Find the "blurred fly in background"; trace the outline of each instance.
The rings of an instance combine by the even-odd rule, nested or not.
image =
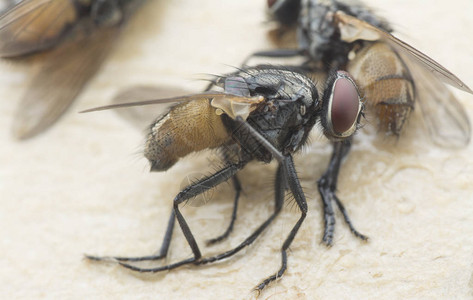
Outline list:
[[[366,119],[377,126],[378,130],[386,136],[399,137],[417,102],[420,107],[424,123],[431,139],[434,143],[444,147],[462,147],[469,143],[471,132],[470,122],[463,107],[449,90],[446,84],[472,94],[472,90],[451,72],[429,57],[406,43],[391,35],[392,28],[386,20],[378,16],[364,4],[355,0],[268,0],[268,10],[273,19],[279,22],[281,32],[296,28],[298,49],[283,49],[257,52],[253,56],[272,57],[281,57],[304,56],[306,60],[302,67],[315,71],[345,70],[353,77],[360,90],[367,112]],[[332,243],[335,225],[334,211],[332,205],[334,201],[342,212],[352,232],[356,235],[361,236],[353,227],[336,194],[338,176],[342,160],[350,152],[351,140],[340,142],[334,142],[332,156],[327,170],[319,180],[318,185],[324,208],[324,228],[323,242],[328,245]]]
[[[0,57],[12,59],[24,58],[34,55],[38,60],[40,65],[38,70],[34,73],[25,93],[22,98],[14,120],[13,128],[14,136],[19,139],[26,139],[34,136],[42,132],[54,124],[73,102],[90,79],[98,70],[110,51],[123,26],[144,0],[24,0],[12,6],[13,1],[7,1],[6,5],[7,9],[0,16]]]

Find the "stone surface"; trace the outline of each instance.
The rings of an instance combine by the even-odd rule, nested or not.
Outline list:
[[[26,86],[28,67],[0,61],[0,249],[0,295],[6,298],[108,298],[225,299],[252,298],[251,288],[280,267],[279,249],[299,215],[296,205],[289,199],[281,215],[255,244],[225,262],[203,267],[186,267],[161,274],[141,276],[114,266],[91,263],[82,259],[84,253],[103,255],[149,255],[159,247],[174,197],[191,173],[210,173],[213,153],[193,155],[181,161],[166,173],[148,173],[148,165],[142,155],[143,134],[113,111],[78,115],[79,110],[106,104],[123,87],[141,84],[178,86],[197,92],[206,85],[201,74],[218,74],[230,71],[254,51],[273,47],[266,35],[272,25],[265,23],[264,1],[177,0],[173,1],[152,1],[130,24],[107,63],[92,81],[69,112],[51,130],[32,140],[17,142],[10,135],[12,117]],[[316,181],[328,163],[331,146],[316,133],[311,144],[296,159],[300,178],[307,193],[309,214],[288,254],[288,270],[282,279],[265,290],[260,297],[275,299],[413,299],[464,299],[472,296],[473,242],[473,146],[458,150],[443,149],[432,145],[414,118],[409,131],[397,143],[375,138],[369,126],[358,136],[352,152],[344,164],[339,182],[339,194],[357,228],[371,238],[366,244],[352,236],[338,214],[334,244],[330,249],[321,244],[323,223]],[[473,87],[473,44],[471,37],[473,1],[461,0],[436,2],[399,0],[371,1],[381,14],[392,20],[401,37],[440,62]],[[221,233],[230,218],[233,193],[230,184],[213,191],[210,203],[203,206],[189,205],[182,209],[206,256],[238,245],[271,212],[274,165],[251,164],[242,172],[243,196],[234,232],[228,240],[213,247],[204,247],[204,241]],[[168,263],[192,256],[180,231],[176,229]],[[473,95],[455,91],[469,116],[473,118]]]

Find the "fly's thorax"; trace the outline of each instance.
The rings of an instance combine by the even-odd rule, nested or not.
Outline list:
[[[314,109],[320,105],[318,97],[317,89],[312,79],[296,71],[289,68],[276,68],[272,66],[263,66],[248,69],[243,72],[237,73],[245,82],[250,96],[262,96],[267,100],[259,107],[271,107],[275,101],[296,102],[300,105],[304,105],[309,109]]]
[[[381,42],[369,43],[357,52],[354,58],[349,63],[347,69],[354,76],[361,91],[364,102],[368,110],[372,112],[378,121],[379,128],[391,134],[398,135],[414,107],[415,97],[415,87],[410,72],[399,55],[388,45]]]
[[[229,140],[229,135],[226,130],[219,115],[217,115],[215,108],[210,105],[210,100],[204,98],[200,100],[196,100],[176,105],[171,108],[169,112],[152,124],[145,146],[144,156],[151,162],[151,171],[165,171],[175,164],[179,159],[193,152],[220,147],[223,144]]]
[[[260,96],[264,97],[264,101],[258,104],[248,117],[247,122],[254,128],[270,143],[283,153],[291,153],[299,149],[305,141],[316,120],[320,106],[317,89],[311,79],[296,71],[268,66],[259,66],[234,75],[241,76],[251,97]],[[257,159],[266,162],[271,161],[271,154],[261,146],[259,142],[252,138],[247,131],[239,127],[237,122],[226,116],[222,118],[233,138],[241,147],[245,151]]]
[[[359,1],[353,0],[302,0],[298,31],[300,47],[306,49],[313,62],[322,62],[327,65],[334,65],[338,68],[344,66],[347,62],[349,53],[355,45],[360,44],[360,42],[346,42],[340,39],[339,30],[334,23],[333,16],[337,11],[341,11],[349,15],[353,16],[385,31],[392,32],[391,28],[385,19],[380,17],[373,13],[371,9]]]

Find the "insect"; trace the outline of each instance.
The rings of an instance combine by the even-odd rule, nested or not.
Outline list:
[[[96,73],[110,50],[124,24],[143,0],[24,0],[0,15],[0,57],[9,58],[23,57],[44,51],[39,58],[40,68],[33,76],[32,80],[23,97],[15,117],[13,127],[14,135],[20,139],[25,139],[36,135],[51,126],[66,110],[72,103],[91,77]]]
[[[292,157],[306,142],[309,133],[317,122],[321,124],[327,137],[334,140],[342,140],[348,138],[356,131],[362,112],[362,105],[356,85],[347,73],[342,71],[333,73],[327,80],[324,94],[320,101],[317,89],[313,81],[303,74],[292,69],[268,66],[257,66],[219,77],[214,82],[215,86],[221,88],[224,92],[212,91],[180,97],[123,104],[116,104],[87,111],[162,103],[179,102],[151,125],[145,147],[144,153],[151,165],[151,171],[164,171],[169,169],[181,158],[193,152],[209,149],[217,149],[222,152],[226,165],[211,175],[203,178],[185,188],[174,198],[173,208],[159,254],[145,257],[107,257],[87,256],[90,260],[109,260],[114,261],[127,268],[141,272],[157,272],[173,269],[186,264],[202,265],[228,258],[253,242],[281,211],[286,189],[293,195],[302,214],[281,247],[282,264],[278,272],[261,282],[256,289],[261,290],[272,281],[282,276],[287,267],[287,251],[305,218],[307,211],[307,203],[298,179]],[[268,163],[274,159],[279,163],[274,183],[275,193],[275,211],[251,235],[235,248],[211,257],[203,257],[191,230],[179,209],[180,204],[232,178],[235,184],[236,195],[234,204],[236,209],[239,196],[240,184],[235,174],[251,161]],[[131,262],[166,258],[176,218],[193,254],[192,258],[156,268],[141,268],[129,263]],[[226,232],[208,243],[215,243],[227,237],[233,226],[235,215],[235,208],[231,222]]]
[[[433,142],[446,147],[459,147],[468,144],[471,130],[469,119],[462,106],[448,89],[447,84],[471,94],[472,90],[456,76],[431,58],[390,34],[392,29],[388,22],[375,14],[360,1],[326,0],[277,0],[268,2],[269,11],[273,18],[286,28],[296,23],[299,48],[257,52],[255,56],[289,56],[302,55],[308,59],[305,67],[310,69],[328,71],[334,68],[347,71],[355,80],[366,105],[367,116],[385,135],[399,137],[414,108],[415,102],[419,103],[426,127]],[[333,143],[333,150],[328,168],[317,183],[324,208],[324,228],[323,242],[328,245],[332,243],[335,225],[335,219],[332,205],[333,201],[341,208],[339,199],[336,194],[337,181],[342,159],[350,152],[351,138],[342,143],[338,142]],[[364,238],[353,226],[346,213],[342,211],[346,222],[356,236]]]

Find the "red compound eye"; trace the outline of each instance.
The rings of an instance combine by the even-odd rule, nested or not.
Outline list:
[[[355,123],[357,122],[359,111],[359,104],[360,106],[358,91],[353,81],[347,78],[347,72],[338,72],[337,77],[334,83],[333,93],[331,103],[331,125],[336,134],[343,136],[346,136],[351,134]]]

